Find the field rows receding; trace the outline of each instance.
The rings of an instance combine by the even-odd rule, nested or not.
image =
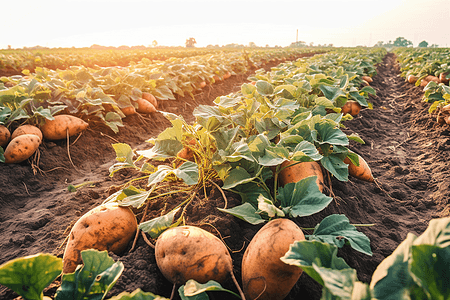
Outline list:
[[[450,146],[448,126],[437,126],[432,117],[427,114],[427,105],[421,102],[422,93],[421,89],[410,85],[398,76],[394,55],[388,54],[380,65],[372,85],[378,93],[369,99],[373,104],[374,110],[363,109],[358,117],[345,123],[347,133],[357,132],[366,143],[363,145],[352,143],[349,148],[361,155],[369,164],[377,180],[376,184],[352,179],[344,183],[333,178],[326,183],[331,186],[335,201],[323,211],[315,215],[296,220],[300,227],[313,227],[325,216],[335,213],[345,214],[354,224],[374,224],[374,226],[360,229],[370,238],[373,256],[369,257],[346,247],[338,251],[350,266],[356,269],[360,280],[368,283],[377,265],[396,248],[409,232],[419,235],[424,231],[431,219],[448,215],[450,173],[446,158]],[[4,166],[0,169],[1,194],[0,231],[4,233],[0,238],[1,263],[17,257],[42,252],[48,252],[62,256],[63,249],[62,245],[70,227],[79,217],[115,191],[117,186],[133,178],[136,174],[131,171],[123,171],[110,179],[108,169],[113,164],[114,154],[110,143],[123,142],[139,148],[145,148],[144,140],[157,134],[169,124],[160,114],[149,117],[131,116],[126,122],[126,127],[117,136],[102,128],[103,132],[99,137],[99,128],[92,128],[71,143],[69,149],[64,141],[44,144],[45,151],[36,167],[31,169],[30,165]],[[240,263],[246,246],[260,226],[252,226],[228,215],[218,212],[216,208],[225,204],[218,190],[212,187],[207,204],[189,207],[190,222],[197,223],[203,222],[203,228],[214,233],[213,225],[220,233],[232,254],[235,271],[240,280]],[[125,270],[110,295],[138,288],[168,297],[173,286],[161,275],[155,263],[154,251],[139,237],[134,251],[120,257],[112,256],[115,260],[119,259],[125,264]],[[198,104],[210,104],[215,97],[236,91],[246,79],[248,73],[207,89],[194,100],[186,98],[182,107],[176,101],[166,102],[163,108],[184,115],[187,120],[192,120],[191,112]],[[321,286],[304,274],[286,299],[320,299]],[[66,188],[70,184],[77,184],[85,181],[95,181],[94,186],[82,188],[75,193],[69,193]],[[232,193],[226,193],[229,206],[238,205],[241,200]],[[0,294],[1,299],[14,299],[17,295],[1,287]],[[161,212],[160,203],[155,202],[149,209],[155,209],[154,216]],[[235,290],[231,282],[226,288]],[[53,294],[57,287],[53,287],[48,293]],[[228,296],[218,294],[218,298]]]

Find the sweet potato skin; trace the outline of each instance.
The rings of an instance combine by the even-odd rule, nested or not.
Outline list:
[[[63,139],[67,137],[67,130],[70,137],[71,136],[76,135],[84,130],[88,127],[88,123],[81,119],[77,117],[70,115],[58,115],[54,116],[54,120],[48,120],[41,126],[41,130],[45,139],[52,140],[58,140]]]
[[[10,140],[11,135],[9,129],[3,125],[0,125],[0,147],[3,147],[7,145]]]
[[[279,259],[289,250],[289,246],[295,241],[306,240],[302,231],[293,221],[286,219],[275,219],[263,226],[253,238],[245,251],[242,262],[242,275],[243,289],[246,299],[271,300],[280,300],[285,298],[296,283],[303,271],[301,268],[286,264]]]
[[[25,134],[32,134],[37,135],[40,139],[42,142],[43,136],[43,135],[41,131],[38,127],[32,125],[26,124],[20,126],[14,130],[11,136],[11,139],[13,139],[18,136]]]
[[[25,134],[17,137],[12,140],[11,141],[6,148],[4,154],[5,159],[5,163],[18,163],[22,162],[30,157],[38,149],[41,142],[41,139],[37,136],[33,134]]]
[[[119,254],[125,250],[128,244],[133,238],[137,229],[137,222],[134,213],[127,207],[121,207],[116,203],[111,203],[98,206],[94,208],[81,217],[74,225],[70,233],[68,241],[63,258],[63,273],[70,273],[74,272],[78,264],[82,264],[81,255],[81,251],[88,249],[96,249],[100,251],[107,250]]]
[[[344,163],[348,164],[348,170],[350,175],[361,180],[369,182],[374,182],[374,178],[371,170],[367,163],[362,157],[358,155],[359,157],[359,166],[357,166],[351,162],[349,158],[347,156],[344,160]]]
[[[156,99],[152,94],[147,92],[143,92],[142,94],[142,98],[148,101],[156,108],[158,107],[158,104]]]
[[[138,106],[137,111],[137,112],[145,114],[156,112],[156,109],[153,104],[146,100],[142,98],[139,98],[137,101]]]
[[[189,279],[193,279],[200,283],[205,283],[210,280],[214,280],[220,283],[224,283],[229,275],[232,271],[232,259],[227,249],[221,240],[212,234],[198,227],[192,226],[181,226],[166,230],[163,234],[158,237],[155,247],[155,256],[157,264],[163,275],[172,283],[183,284]]]
[[[353,116],[357,116],[362,108],[362,106],[357,102],[352,100],[348,100],[344,105],[341,110],[341,111],[344,115],[348,113]]]
[[[293,161],[286,161],[281,164],[281,168],[287,167],[280,171],[279,176],[279,181],[281,186],[294,182],[298,182],[303,179],[307,177],[313,176],[317,176],[316,182],[321,192],[323,191],[324,185],[323,174],[319,163],[315,162],[304,162],[298,163],[292,166],[289,166],[297,162]]]

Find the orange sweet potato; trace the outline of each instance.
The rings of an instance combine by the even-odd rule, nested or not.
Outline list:
[[[359,158],[359,166],[357,166],[351,162],[351,161],[347,156],[344,160],[344,163],[348,164],[348,170],[350,175],[361,180],[369,182],[374,182],[374,178],[373,177],[372,172],[366,161],[360,156],[358,154]]]
[[[287,296],[302,274],[303,270],[299,267],[286,264],[280,260],[289,249],[290,245],[296,241],[306,240],[301,229],[292,221],[288,219],[275,219],[263,226],[252,239],[245,252],[242,261],[242,276],[243,288],[246,299],[271,300],[282,300]]]
[[[158,104],[156,99],[152,94],[147,92],[143,92],[142,94],[142,98],[148,101],[156,108],[158,107]]]
[[[417,76],[413,75],[408,75],[407,80],[409,83],[414,84],[417,82],[418,78]]]
[[[74,272],[78,264],[82,264],[81,255],[81,250],[94,249],[101,251],[108,250],[118,255],[125,250],[128,244],[133,238],[137,229],[137,222],[134,214],[129,207],[122,207],[115,203],[109,203],[95,207],[80,218],[74,225],[70,233],[68,242],[63,257],[63,273],[70,273]]]
[[[280,171],[279,176],[279,181],[281,186],[285,186],[283,185],[294,182],[298,182],[303,179],[307,177],[313,176],[317,176],[316,182],[318,186],[320,191],[322,192],[324,187],[323,174],[319,163],[315,162],[305,162],[297,163],[295,161],[286,161],[281,164],[281,168],[287,167]],[[295,163],[297,164],[293,165]]]
[[[138,112],[143,114],[147,114],[156,112],[156,109],[154,105],[148,101],[142,98],[139,98],[137,101],[138,106],[137,111]]]
[[[126,106],[128,107],[121,108],[121,111],[125,114],[123,115],[127,116],[131,115],[136,114],[136,109],[132,106]]]
[[[45,139],[52,140],[57,140],[66,138],[68,133],[69,137],[70,136],[76,135],[84,130],[88,127],[88,123],[77,117],[70,115],[60,115],[54,116],[54,120],[46,120],[45,124],[41,126],[41,130]]]
[[[362,76],[362,80],[364,80],[369,83],[369,84],[373,82],[373,79],[369,76]]]
[[[29,158],[38,149],[41,142],[41,139],[37,136],[33,134],[25,134],[16,137],[9,143],[5,150],[4,155],[5,159],[5,163],[19,163]]]
[[[0,147],[4,147],[7,145],[10,140],[11,135],[9,130],[6,126],[2,125],[0,125]]]
[[[342,108],[341,112],[345,115],[345,114],[349,113],[350,115],[355,116],[359,113],[362,107],[357,101],[349,100],[348,100]]]
[[[37,135],[40,139],[42,142],[43,136],[43,135],[41,131],[38,127],[32,125],[26,124],[20,126],[14,130],[11,136],[11,139],[13,139],[18,136],[25,134],[33,134]]]

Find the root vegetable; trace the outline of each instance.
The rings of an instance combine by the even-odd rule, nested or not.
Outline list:
[[[296,283],[303,272],[301,268],[286,264],[279,259],[289,250],[289,246],[296,241],[305,240],[302,230],[292,221],[288,219],[275,219],[263,226],[253,238],[245,251],[242,262],[242,276],[243,288],[246,299],[271,300],[280,300],[285,298]]]
[[[70,136],[76,135],[84,130],[88,127],[88,123],[77,117],[70,115],[58,115],[54,116],[55,120],[46,120],[45,124],[41,126],[41,130],[45,139],[52,140],[58,140],[66,138],[68,133],[69,137]]]
[[[407,78],[407,81],[412,84],[415,84],[417,82],[418,78],[418,77],[413,75],[409,75]]]
[[[357,116],[360,111],[362,107],[358,102],[351,100],[350,100],[346,102],[341,111],[344,115],[348,113],[353,116]]]
[[[369,182],[374,182],[374,179],[370,168],[367,163],[362,157],[358,155],[359,159],[359,166],[357,166],[351,162],[349,158],[347,156],[344,160],[344,163],[348,164],[348,170],[350,175],[361,180]]]
[[[227,249],[220,239],[208,232],[198,227],[192,226],[171,227],[158,237],[155,248],[155,256],[157,264],[163,275],[172,283],[183,284],[190,279],[193,279],[200,283],[205,283],[210,280],[214,280],[220,283],[225,282],[228,275],[232,274],[232,259]]]
[[[3,147],[7,145],[10,140],[11,135],[9,129],[3,125],[0,125],[0,147]]]
[[[227,79],[231,77],[231,73],[229,72],[228,72],[222,76],[224,78],[222,79]]]
[[[40,138],[41,142],[43,138],[43,135],[41,131],[38,127],[32,125],[26,124],[27,125],[22,125],[15,129],[11,136],[11,139],[13,139],[18,136],[26,134],[32,134],[36,135]]]
[[[158,104],[156,98],[151,94],[147,92],[143,92],[142,94],[142,98],[148,101],[156,108],[158,107]]]
[[[138,107],[137,112],[145,114],[153,113],[156,112],[156,109],[154,105],[148,101],[142,98],[139,98],[137,101]]]
[[[372,83],[373,81],[373,79],[369,76],[362,76],[362,80],[364,80],[369,83]]]
[[[16,137],[9,143],[5,150],[4,155],[5,159],[5,163],[19,163],[29,158],[38,148],[42,140],[37,136],[33,134],[25,134]]]
[[[78,265],[82,263],[81,256],[81,251],[88,249],[96,249],[100,251],[108,250],[118,255],[125,250],[128,244],[133,238],[137,229],[137,222],[134,213],[127,207],[122,207],[115,203],[110,203],[98,206],[89,211],[78,220],[73,227],[70,233],[68,242],[63,257],[63,273],[73,273]]]
[[[322,192],[324,187],[323,174],[319,163],[315,162],[305,162],[297,163],[294,161],[286,161],[281,164],[281,168],[287,167],[280,171],[279,176],[279,181],[281,186],[294,182],[298,182],[303,179],[307,177],[313,176],[317,176],[316,182],[318,186],[320,191]],[[295,163],[295,165],[291,165]]]
[[[440,72],[439,78],[440,82],[444,83],[448,83],[449,81],[450,80],[445,77],[449,74],[448,73],[442,72],[441,74]]]
[[[136,114],[136,109],[132,106],[127,106],[129,107],[121,108],[121,111],[125,114],[123,115],[127,116],[131,115]]]

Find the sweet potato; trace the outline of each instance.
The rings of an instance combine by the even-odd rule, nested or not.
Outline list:
[[[156,108],[158,107],[158,104],[156,99],[152,94],[147,92],[143,92],[142,94],[142,98],[148,101]]]
[[[163,275],[170,281],[177,284],[184,284],[188,279],[193,279],[200,283],[205,283],[210,280],[214,280],[220,283],[225,282],[227,278],[232,272],[232,259],[227,249],[220,239],[208,232],[198,227],[192,226],[171,227],[158,237],[155,248],[155,254],[156,262]]]
[[[70,136],[76,135],[84,130],[88,127],[88,123],[77,117],[70,115],[60,115],[54,116],[54,120],[46,120],[45,124],[41,126],[41,130],[45,139],[52,140],[57,140],[66,138],[68,133],[69,137]]]
[[[115,203],[108,203],[96,207],[85,214],[75,223],[69,235],[68,241],[63,258],[63,273],[73,273],[78,265],[82,263],[81,256],[81,250],[94,249],[101,251],[108,250],[118,255],[125,250],[128,244],[133,238],[137,229],[137,222],[134,214],[129,207],[122,207]]]
[[[408,75],[407,80],[409,83],[414,84],[417,82],[418,78],[417,76],[413,75]]]
[[[359,157],[359,166],[357,166],[351,162],[351,161],[347,156],[344,160],[344,163],[348,164],[348,170],[350,175],[361,180],[369,182],[374,182],[374,179],[370,168],[367,163],[362,157],[358,155]]]
[[[303,179],[307,177],[313,176],[317,176],[316,182],[321,192],[323,191],[324,185],[323,178],[323,174],[319,163],[315,162],[304,162],[298,163],[292,166],[289,166],[297,162],[293,161],[286,161],[281,164],[281,168],[287,167],[280,171],[279,176],[279,181],[281,186],[285,186],[283,185],[294,182],[298,182]]]
[[[224,78],[222,79],[227,79],[231,77],[231,73],[229,72],[225,73],[222,77]]]
[[[11,135],[9,129],[3,125],[0,125],[0,146],[3,147],[7,145],[10,140]]]
[[[33,134],[25,134],[16,137],[9,143],[5,150],[4,155],[5,159],[5,163],[19,163],[29,158],[38,148],[42,140],[37,136]]]
[[[285,298],[296,283],[304,270],[296,266],[288,265],[280,260],[289,249],[289,246],[296,241],[305,240],[302,230],[292,221],[288,219],[276,219],[269,222],[261,228],[253,238],[245,251],[242,262],[242,280],[243,288],[246,299],[271,300],[280,300]]]
[[[440,82],[444,83],[448,83],[449,81],[450,80],[445,77],[449,74],[447,73],[443,72],[439,74],[439,78]]]
[[[362,107],[357,101],[352,100],[348,100],[344,105],[341,110],[341,111],[344,115],[348,113],[353,116],[354,116],[358,115]]]
[[[373,82],[373,79],[369,76],[362,76],[362,80],[364,80],[369,83],[369,84]]]
[[[12,134],[11,137],[11,139],[13,139],[18,136],[26,134],[32,134],[36,135],[40,138],[41,142],[43,138],[43,135],[41,131],[38,127],[32,125],[26,124],[27,125],[22,125],[15,129]]]
[[[126,106],[128,107],[121,108],[121,111],[125,114],[123,115],[127,116],[131,115],[136,114],[136,109],[132,106]]]
[[[137,111],[138,112],[143,114],[147,114],[156,112],[156,109],[153,104],[146,100],[142,98],[139,98],[137,101],[138,106]]]

